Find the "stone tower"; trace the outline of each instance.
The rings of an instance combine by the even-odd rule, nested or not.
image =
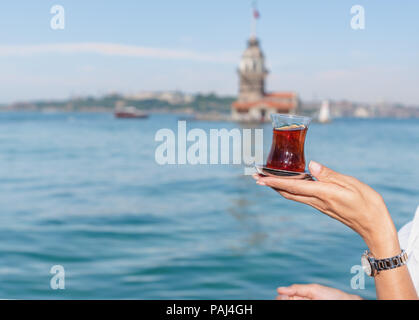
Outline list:
[[[299,106],[299,99],[297,93],[293,92],[265,92],[265,79],[268,73],[265,67],[265,62],[264,55],[259,45],[259,42],[256,36],[256,22],[259,17],[259,13],[255,7],[253,9],[252,32],[246,48],[241,58],[238,69],[239,81],[239,88],[238,99],[232,103],[231,117],[233,121],[250,122],[258,121],[256,122],[270,121],[270,115],[274,113],[286,113],[295,112]]]
[[[238,101],[242,102],[255,101],[263,98],[265,94],[265,79],[268,73],[265,67],[264,55],[259,45],[259,41],[255,36],[251,36],[248,41],[248,45],[243,54],[238,68],[239,80],[239,94]]]

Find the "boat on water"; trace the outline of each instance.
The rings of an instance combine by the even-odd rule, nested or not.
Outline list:
[[[148,114],[144,112],[139,110],[132,106],[123,106],[125,107],[120,107],[115,109],[114,114],[115,117],[118,118],[132,119],[135,118],[147,118],[148,116]]]
[[[324,100],[322,103],[318,117],[317,121],[320,123],[327,123],[331,122],[330,109],[328,100]]]

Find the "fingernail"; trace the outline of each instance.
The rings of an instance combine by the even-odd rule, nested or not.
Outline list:
[[[256,182],[258,185],[265,186],[267,185],[262,181],[259,180]]]
[[[309,166],[310,170],[312,174],[316,175],[320,173],[322,167],[319,163],[314,161],[310,161]]]

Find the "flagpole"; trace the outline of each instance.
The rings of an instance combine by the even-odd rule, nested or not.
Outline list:
[[[251,26],[251,38],[256,38],[256,20],[253,13],[253,9],[252,11],[252,15]]]
[[[257,9],[257,3],[256,1],[252,1],[252,12],[251,29],[251,38],[256,38],[257,24],[257,20],[259,16],[259,13]]]

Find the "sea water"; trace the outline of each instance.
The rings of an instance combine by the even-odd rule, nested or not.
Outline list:
[[[234,165],[158,165],[155,160],[155,150],[160,143],[154,140],[156,132],[163,127],[176,131],[179,115],[155,115],[143,120],[116,120],[111,114],[63,113],[48,114],[23,112],[19,113],[0,113],[0,298],[60,299],[65,298],[90,299],[274,299],[277,287],[296,283],[317,283],[338,288],[368,298],[375,298],[374,282],[366,276],[364,289],[351,289],[352,267],[359,264],[365,245],[360,237],[347,227],[310,207],[284,199],[271,189],[257,185],[251,177],[243,175],[243,167]],[[311,124],[306,141],[306,160],[316,160],[340,172],[352,175],[369,184],[383,195],[398,229],[410,220],[419,201],[419,120],[375,119],[338,119],[327,125]],[[188,127],[207,130],[240,127],[236,123],[188,121]],[[50,269],[57,264],[65,269],[65,289],[52,289]],[[264,127],[265,153],[269,151],[272,127],[268,123]]]

